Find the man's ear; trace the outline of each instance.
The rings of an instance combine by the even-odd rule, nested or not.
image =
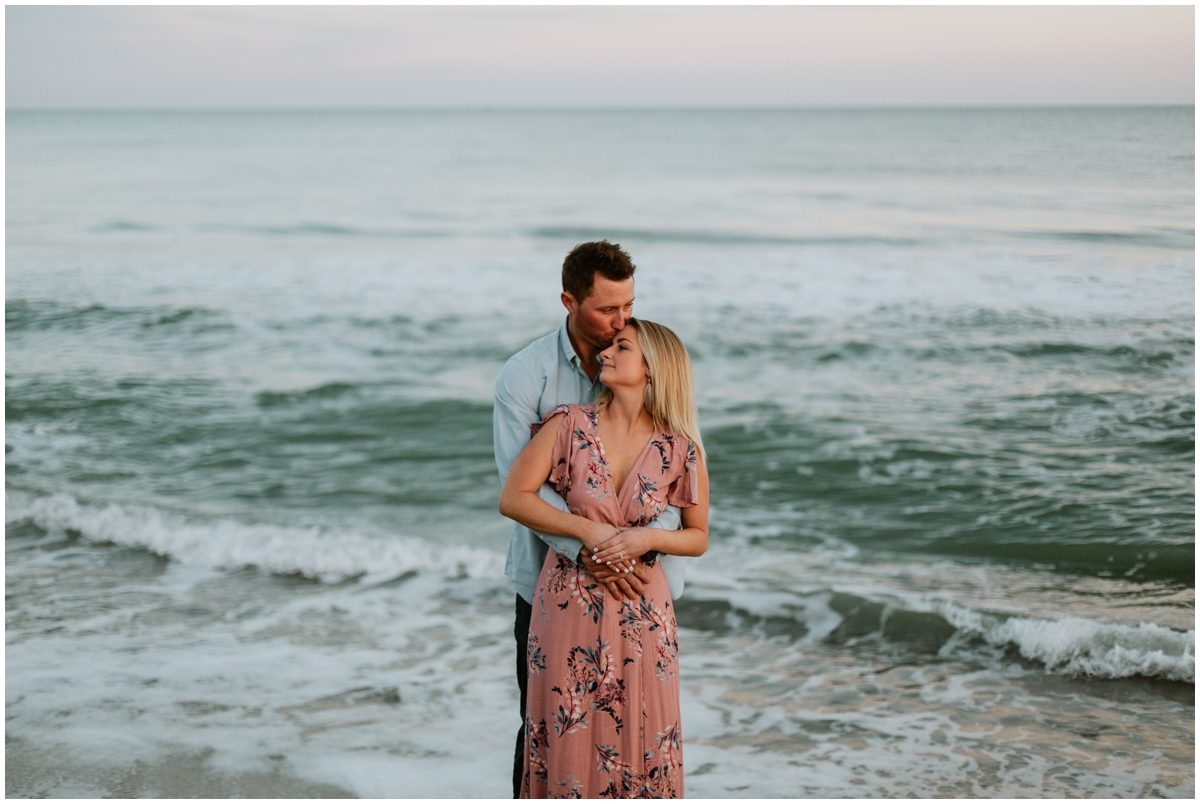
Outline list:
[[[569,313],[573,313],[577,305],[573,295],[563,290],[560,297],[563,305]]]

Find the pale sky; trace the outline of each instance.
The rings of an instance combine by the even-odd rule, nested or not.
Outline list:
[[[1194,8],[1190,6],[942,7],[491,6],[241,7],[96,7],[6,6],[6,108],[119,107],[411,107],[504,108],[955,105],[964,104],[1193,104],[1195,89]]]

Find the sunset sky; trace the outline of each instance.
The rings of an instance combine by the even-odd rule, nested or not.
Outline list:
[[[10,6],[6,8],[6,107],[419,107],[498,108],[864,106],[992,104],[1193,104],[1195,88],[1193,6],[940,7],[492,6],[355,7],[96,7]]]

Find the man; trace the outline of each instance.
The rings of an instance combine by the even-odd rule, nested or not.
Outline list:
[[[585,404],[593,401],[600,391],[598,354],[609,346],[632,315],[635,265],[621,246],[602,241],[576,245],[563,262],[561,300],[569,315],[557,331],[537,340],[508,360],[495,386],[493,430],[496,461],[502,485],[514,460],[530,438],[530,425],[561,404]],[[518,524],[513,529],[505,568],[516,589],[516,614],[517,674],[520,697],[522,729],[518,732],[513,776],[514,798],[519,796],[524,756],[524,722],[526,698],[526,651],[534,591],[549,545],[562,555],[577,557],[616,599],[635,599],[641,594],[646,568],[639,562],[631,573],[617,574],[591,560],[577,539],[536,533]],[[648,526],[678,529],[680,520],[678,508],[670,507]],[[564,499],[547,483],[538,496],[561,510],[567,510]],[[664,569],[672,557],[663,556]]]

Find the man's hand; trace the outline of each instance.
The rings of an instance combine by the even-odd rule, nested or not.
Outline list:
[[[591,558],[589,550],[585,547],[579,554],[579,560],[590,573],[607,588],[614,598],[620,601],[637,599],[644,593],[644,584],[649,581],[648,568],[642,563],[635,564],[630,572],[615,571],[609,566],[595,561]]]

